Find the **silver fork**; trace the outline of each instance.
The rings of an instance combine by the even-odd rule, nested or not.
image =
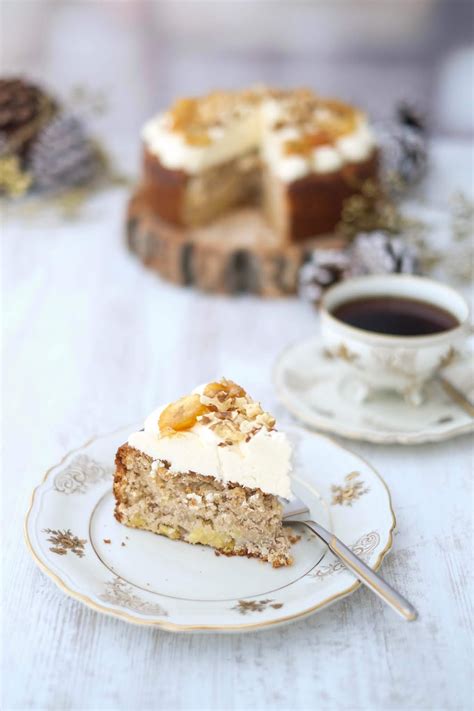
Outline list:
[[[303,501],[295,497],[291,502],[280,498],[283,508],[283,523],[302,523],[315,533],[320,539],[324,541],[332,552],[356,577],[407,621],[416,620],[417,612],[409,602],[389,585],[376,573],[370,568],[343,543],[335,536],[318,523],[310,519],[310,510]]]

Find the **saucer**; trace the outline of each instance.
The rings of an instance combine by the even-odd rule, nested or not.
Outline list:
[[[445,390],[439,381],[434,380],[425,385],[425,400],[419,405],[414,407],[394,392],[376,392],[370,398],[361,404],[354,395],[354,378],[340,361],[333,358],[324,351],[321,340],[316,336],[289,346],[279,357],[274,368],[273,377],[279,399],[295,417],[308,426],[348,438],[376,443],[408,445],[440,441],[473,431],[474,420]],[[474,393],[474,382],[471,350],[443,372],[443,377],[455,386],[459,383],[458,389],[468,398]]]
[[[104,436],[94,438],[80,448],[71,452],[47,473],[42,483],[35,489],[25,524],[25,534],[28,547],[36,563],[67,594],[98,612],[136,624],[153,626],[172,631],[246,632],[290,622],[316,612],[353,592],[361,584],[313,533],[295,524],[302,538],[292,549],[294,564],[276,569],[255,559],[219,556],[209,547],[185,543],[119,524],[113,516],[114,502],[112,487],[115,450],[140,426],[135,425]],[[291,489],[308,504],[312,516],[341,539],[375,571],[392,545],[395,519],[387,486],[371,466],[356,455],[328,438],[292,425],[283,427],[295,450]]]

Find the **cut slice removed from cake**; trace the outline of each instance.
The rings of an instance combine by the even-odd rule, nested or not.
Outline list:
[[[115,518],[123,524],[188,542],[208,545],[227,555],[237,555],[260,558],[276,567],[292,564],[290,547],[297,539],[293,532],[282,524],[282,506],[278,497],[290,498],[291,446],[285,434],[275,429],[275,420],[238,385],[229,380],[223,379],[197,388],[193,393],[154,411],[145,421],[144,429],[131,435],[127,443],[117,450],[114,484]]]

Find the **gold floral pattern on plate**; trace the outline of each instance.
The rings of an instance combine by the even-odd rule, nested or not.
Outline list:
[[[117,575],[112,582],[110,581],[105,584],[105,592],[98,596],[103,601],[126,608],[132,611],[147,615],[155,615],[167,617],[167,613],[161,605],[143,600],[139,596],[134,593],[132,586],[127,583]]]
[[[262,612],[269,607],[273,609],[279,609],[283,607],[283,603],[277,603],[272,599],[265,599],[261,600],[238,600],[236,605],[230,609],[236,610],[239,614],[244,615],[254,612]]]
[[[361,473],[354,471],[344,477],[345,484],[341,486],[337,485],[331,485],[332,496],[331,505],[351,506],[357,500],[369,491],[369,488],[365,485],[363,481],[357,480]]]
[[[103,466],[85,454],[80,454],[73,458],[71,462],[55,476],[54,483],[54,489],[59,492],[66,494],[85,493],[88,489],[99,481],[112,480],[113,470]]]
[[[43,529],[44,533],[50,534],[49,538],[46,539],[54,545],[48,550],[59,555],[66,555],[70,551],[80,558],[85,556],[84,547],[87,542],[87,539],[79,539],[77,536],[73,535],[70,529],[64,530],[47,529]]]

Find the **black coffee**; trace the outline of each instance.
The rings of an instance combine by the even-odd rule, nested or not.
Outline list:
[[[454,328],[459,325],[458,321],[450,312],[430,303],[407,298],[375,296],[355,299],[341,304],[332,311],[333,316],[347,324],[365,330],[388,335],[411,336],[419,336],[440,333]]]

